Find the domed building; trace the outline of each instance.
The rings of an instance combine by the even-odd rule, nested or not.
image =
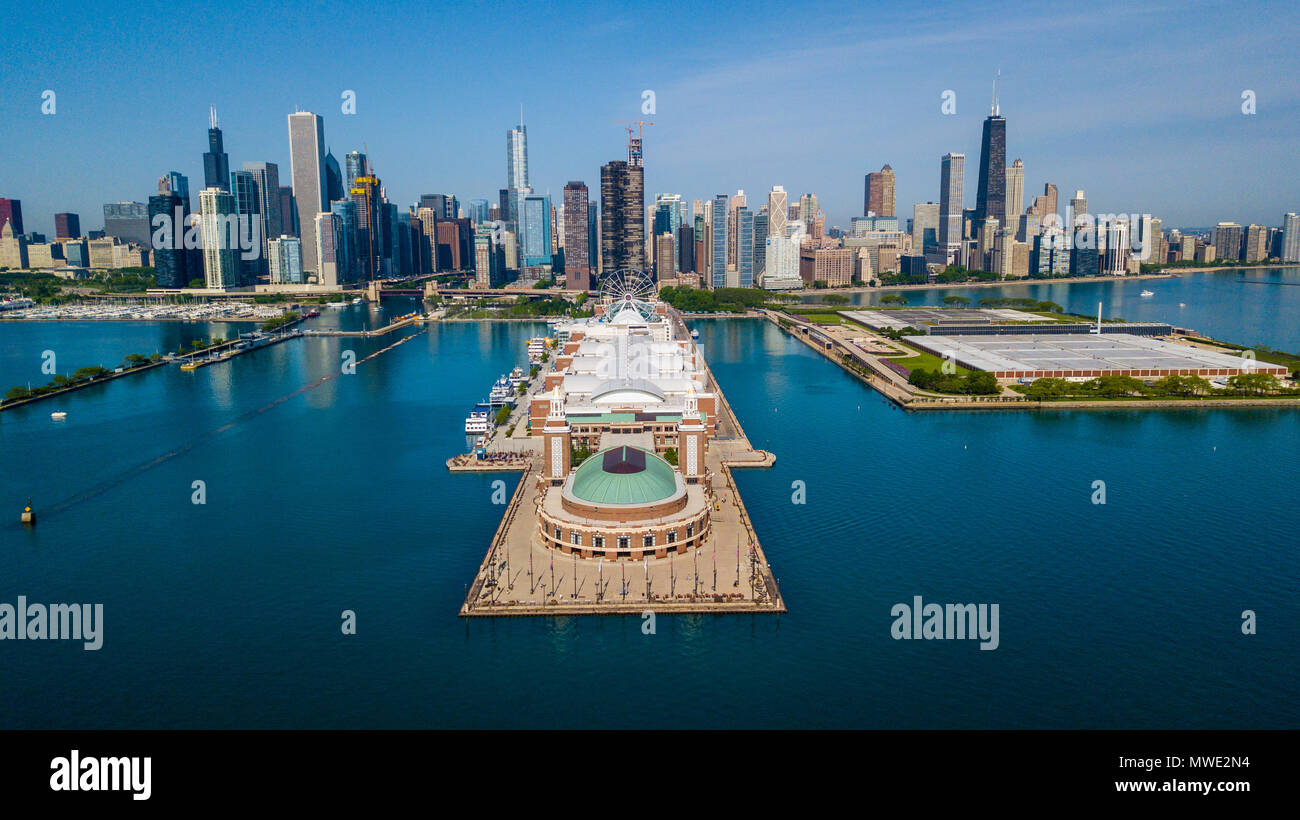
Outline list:
[[[572,470],[558,487],[551,487],[538,502],[539,533],[544,545],[567,554],[576,553],[585,558],[598,557],[637,560],[685,552],[702,544],[708,534],[710,505],[707,483],[689,480],[663,458],[646,448],[621,443],[593,454]]]

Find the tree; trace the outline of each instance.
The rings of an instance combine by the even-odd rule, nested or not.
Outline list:
[[[972,304],[970,299],[966,297],[955,295],[950,295],[943,298],[943,303],[946,305],[961,307],[966,307]]]
[[[880,300],[880,304],[894,304],[907,305],[908,301],[906,297],[900,294],[894,293],[883,296]]]
[[[1280,386],[1276,376],[1268,373],[1246,373],[1230,377],[1228,383],[1231,388],[1243,394],[1260,394],[1276,392]]]
[[[666,449],[663,455],[664,459],[670,464],[674,466],[678,466],[678,453],[676,448],[671,447]]]

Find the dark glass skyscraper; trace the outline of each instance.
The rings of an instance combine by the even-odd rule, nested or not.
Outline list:
[[[147,206],[149,222],[153,234],[151,240],[156,282],[159,288],[184,288],[190,280],[188,261],[189,252],[183,246],[183,233],[186,226],[185,219],[189,211],[188,202],[172,192],[170,185],[160,185],[159,193],[149,197]]]
[[[230,181],[229,159],[224,150],[223,138],[214,106],[210,111],[210,127],[208,131],[209,151],[203,155],[205,187],[217,187],[224,191],[229,191]]]
[[[566,287],[571,290],[588,290],[591,286],[592,261],[589,256],[588,236],[589,232],[589,193],[584,181],[570,181],[564,188],[563,198],[564,264]]]
[[[343,173],[336,158],[327,150],[325,159],[326,189],[326,204],[345,198],[344,190]]]
[[[973,221],[976,230],[988,216],[1002,221],[1005,217],[1006,181],[1006,120],[1001,116],[997,96],[996,82],[990,115],[984,120],[976,206]]]
[[[242,247],[238,262],[241,285],[253,285],[257,283],[260,275],[268,272],[266,260],[262,253],[262,233],[265,223],[261,210],[261,200],[256,176],[252,171],[240,170],[231,173],[231,189],[235,203],[235,212],[239,217],[239,229],[241,236],[248,236],[251,240],[253,231],[257,231],[256,243],[258,253],[247,259]]]

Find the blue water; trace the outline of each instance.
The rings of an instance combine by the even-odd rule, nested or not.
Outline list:
[[[369,363],[293,396],[300,388],[336,373],[343,349],[364,356],[396,339],[298,339],[189,374],[166,367],[68,395],[66,423],[52,423],[43,403],[1,414],[0,527],[0,601],[103,602],[105,647],[91,653],[70,642],[0,642],[0,726],[9,727],[811,727],[1300,727],[1293,689],[1300,655],[1297,546],[1292,519],[1300,413],[1233,411],[905,414],[772,325],[753,320],[696,321],[707,356],[752,441],[778,456],[774,469],[735,474],[790,611],[783,616],[659,616],[656,635],[642,635],[640,618],[460,620],[455,614],[503,510],[491,503],[493,475],[449,475],[442,462],[463,447],[462,417],[498,374],[523,361],[523,341],[542,327],[532,323],[437,324]],[[1001,646],[991,653],[968,641],[894,641],[889,608],[920,594],[926,601],[999,603]],[[36,497],[41,523],[26,531],[15,520],[26,495]],[[1245,608],[1258,614],[1259,634],[1245,637],[1238,626]],[[355,610],[359,634],[340,634],[340,613]],[[207,504],[191,504],[193,481],[206,481]],[[1107,504],[1091,504],[1094,480],[1106,481]],[[807,504],[791,504],[794,481],[806,482]]]
[[[1223,340],[1250,346],[1264,345],[1281,350],[1300,353],[1300,267],[1289,267],[1238,269],[1187,274],[1167,279],[1116,279],[1112,281],[1071,282],[1067,280],[973,288],[949,288],[902,291],[910,305],[941,305],[945,296],[962,295],[974,303],[983,298],[1029,298],[1057,302],[1069,311],[1095,317],[1099,301],[1105,317],[1139,321],[1160,321],[1191,329]],[[875,304],[890,291],[857,292],[850,297],[853,304]],[[821,297],[810,293],[804,300],[815,301]],[[1141,297],[1143,289],[1153,291],[1152,297]]]

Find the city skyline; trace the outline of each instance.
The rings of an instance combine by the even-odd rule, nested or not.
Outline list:
[[[502,185],[500,138],[525,108],[530,134],[530,183],[535,193],[559,200],[566,181],[582,180],[593,188],[601,166],[623,154],[622,120],[642,116],[657,123],[646,131],[646,192],[679,192],[688,200],[736,189],[816,192],[830,224],[844,226],[860,212],[862,177],[888,163],[896,173],[898,211],[937,199],[935,160],[949,151],[977,158],[992,76],[1000,68],[1007,159],[1023,158],[1027,192],[1051,182],[1061,190],[1085,189],[1097,211],[1142,211],[1162,216],[1165,227],[1209,227],[1222,220],[1276,225],[1293,206],[1287,180],[1295,178],[1299,95],[1284,80],[1295,58],[1261,40],[1230,77],[1205,65],[1189,75],[1188,62],[1210,47],[1189,33],[1208,28],[1190,17],[1120,8],[1105,16],[1121,35],[1104,40],[1086,62],[1065,51],[1088,16],[1074,12],[1010,14],[997,25],[888,8],[872,13],[879,24],[866,40],[856,22],[809,12],[789,26],[765,10],[738,24],[738,42],[804,58],[818,78],[767,67],[730,49],[706,55],[698,32],[688,31],[666,52],[655,50],[661,34],[633,19],[591,27],[565,8],[550,25],[573,24],[555,48],[574,46],[626,70],[580,72],[544,60],[516,83],[500,84],[519,59],[493,48],[491,60],[448,46],[467,81],[453,93],[389,77],[382,57],[342,70],[292,62],[295,51],[232,63],[220,79],[184,83],[180,101],[154,105],[140,81],[161,64],[154,53],[115,54],[135,69],[106,80],[95,72],[111,55],[92,46],[77,58],[55,67],[13,52],[0,59],[12,73],[32,80],[0,101],[11,147],[0,164],[3,195],[24,201],[25,229],[52,233],[55,212],[79,213],[91,230],[105,202],[146,201],[159,174],[173,169],[201,181],[208,108],[216,106],[232,169],[254,161],[290,166],[284,119],[296,108],[317,112],[324,121],[325,147],[337,157],[366,146],[394,201],[404,208],[432,190],[491,200]],[[1141,55],[1125,56],[1133,28],[1146,32],[1148,47],[1179,55],[1140,75]],[[1027,57],[1007,56],[1006,44],[1021,43],[1054,60],[1050,78]],[[1222,19],[1215,24],[1216,46],[1248,37],[1244,26]],[[832,93],[810,100],[782,95],[781,117],[763,103],[781,90]],[[23,8],[14,15],[19,37],[50,12]],[[233,21],[221,21],[197,54],[220,48]],[[634,30],[641,48],[612,57],[614,43]],[[373,36],[399,47],[411,33],[388,26]],[[480,105],[460,104],[484,83],[494,89]],[[44,87],[56,91],[56,113],[40,113]],[[501,29],[498,40],[533,18],[527,10]],[[766,78],[773,71],[775,85],[736,93],[736,87]],[[1258,113],[1243,114],[1242,90],[1254,91]],[[956,114],[941,114],[942,92],[954,91]],[[355,92],[357,115],[341,113],[346,91]],[[1069,85],[1072,60],[1089,82]],[[473,32],[480,24],[464,14],[455,24]],[[841,21],[834,30],[815,28],[827,16]],[[652,112],[643,112],[645,90],[654,92]],[[963,204],[973,206],[976,193],[968,184]],[[979,58],[949,56],[951,45]],[[700,27],[722,11],[703,10]],[[260,66],[266,73],[250,83],[249,72]]]

